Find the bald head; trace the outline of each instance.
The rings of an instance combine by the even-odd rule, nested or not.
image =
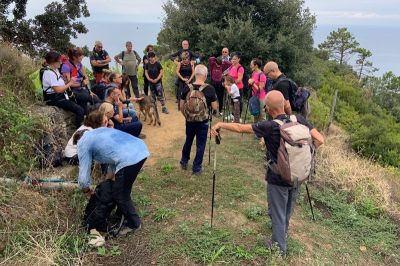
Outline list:
[[[264,72],[268,77],[269,78],[273,80],[277,79],[282,73],[280,71],[277,63],[272,61],[268,61],[264,67]]]
[[[279,91],[275,90],[271,90],[273,91],[268,92],[265,98],[265,103],[268,109],[269,113],[273,116],[274,113],[278,114],[283,113],[284,113],[284,106],[285,100],[283,94]]]

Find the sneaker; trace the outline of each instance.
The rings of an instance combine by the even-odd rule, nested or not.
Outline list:
[[[202,174],[202,170],[194,172],[192,172],[192,175],[199,176]]]
[[[182,170],[187,170],[188,166],[187,164],[182,164],[181,162],[180,166]]]
[[[163,106],[165,107],[162,107],[162,113],[169,114],[167,107]]]
[[[140,230],[141,228],[141,223],[138,228],[132,228],[127,226],[123,226],[119,232],[118,235],[121,236],[126,236],[134,232],[136,232]]]
[[[145,139],[146,137],[146,135],[141,133],[138,137],[141,139]]]

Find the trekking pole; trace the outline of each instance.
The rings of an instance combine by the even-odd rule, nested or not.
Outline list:
[[[223,118],[223,122],[225,122],[226,106],[226,93],[224,89],[224,92],[222,104],[222,110]]]
[[[215,192],[216,174],[216,166],[217,150],[215,146],[214,156],[214,160],[213,175],[212,193],[212,202],[211,219],[211,229],[213,225],[213,223],[214,208],[215,196]],[[219,130],[217,130],[218,134],[215,138],[216,143],[218,146],[221,142],[221,138],[219,134]]]
[[[313,221],[317,220],[315,218],[315,217],[313,209],[313,205],[312,204],[310,195],[309,191],[308,184],[309,183],[305,182],[305,185],[308,198],[309,202],[312,215]]]
[[[210,109],[209,116],[209,132],[210,130],[209,137],[209,166],[211,163],[211,139],[212,135],[211,134],[212,118],[212,112]]]
[[[249,102],[250,94],[251,90],[249,90],[247,102],[247,105],[244,118],[243,120],[243,124],[246,124],[246,120],[249,107]],[[242,139],[244,134],[245,133],[242,133]],[[244,99],[241,100],[244,101]]]

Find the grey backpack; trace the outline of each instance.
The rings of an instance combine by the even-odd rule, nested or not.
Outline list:
[[[282,180],[291,185],[297,186],[309,178],[313,162],[313,155],[312,138],[308,127],[297,122],[297,119],[295,115],[290,115],[290,122],[284,123],[283,121],[276,119],[274,121],[280,125],[280,145],[278,149],[277,161],[270,164],[271,170],[281,176]]]

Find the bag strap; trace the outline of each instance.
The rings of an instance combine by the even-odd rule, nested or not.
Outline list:
[[[280,125],[278,126],[281,126],[285,123],[284,122],[278,119],[277,119],[272,120]]]
[[[123,60],[125,55],[125,51],[122,51],[121,54],[121,60]]]
[[[208,85],[209,84],[205,83],[204,84],[200,86],[199,91],[202,92]]]
[[[297,122],[297,117],[294,115],[290,115],[290,118],[291,122]]]
[[[59,77],[57,74],[57,72],[49,67],[47,67],[47,69],[43,71],[43,73],[48,70],[52,72],[56,75],[57,81],[61,78],[61,74]],[[41,79],[42,87],[43,92],[47,92],[50,88],[52,88],[51,86],[45,89],[43,87],[43,75]]]

